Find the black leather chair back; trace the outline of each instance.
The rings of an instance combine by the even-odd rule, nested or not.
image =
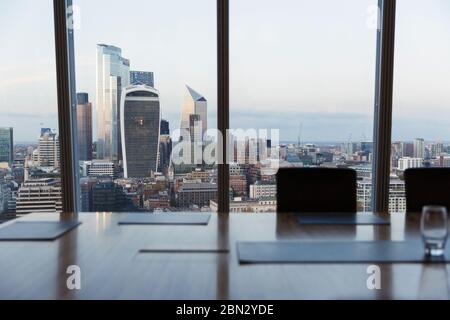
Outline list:
[[[405,170],[404,175],[405,180],[406,202],[407,212],[421,212],[423,207],[427,205],[439,205],[447,207],[448,212],[450,209],[450,168],[413,168]]]
[[[357,179],[356,171],[351,169],[329,168],[280,168],[277,174],[277,212],[294,213],[317,213],[321,212],[328,213],[336,212],[355,213],[357,210],[357,201],[356,197]]]

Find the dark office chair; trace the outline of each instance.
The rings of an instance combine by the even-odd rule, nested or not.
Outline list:
[[[438,205],[447,207],[447,210],[450,210],[450,168],[411,168],[404,171],[406,199],[406,204],[407,212],[421,212],[423,207],[427,205]]]
[[[326,213],[356,213],[357,209],[356,190],[357,189],[356,182],[357,176],[355,170],[349,169],[321,168],[280,168],[277,174],[277,212],[293,213],[317,213],[321,212]]]

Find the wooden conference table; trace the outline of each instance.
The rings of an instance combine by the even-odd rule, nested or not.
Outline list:
[[[312,240],[397,240],[418,239],[420,235],[419,226],[420,214],[390,214],[391,226],[300,226],[291,214],[259,213],[234,213],[227,215],[213,214],[208,226],[118,225],[118,221],[124,217],[124,213],[81,213],[77,217],[83,224],[52,242],[0,242],[0,299],[448,299],[450,264],[381,264],[381,290],[369,290],[366,285],[368,264],[239,264],[236,249],[236,241]],[[67,290],[67,268],[70,264],[81,267],[81,290]],[[19,219],[28,220],[63,220],[71,217],[66,214],[32,214]],[[386,214],[379,215],[383,217],[390,217]]]

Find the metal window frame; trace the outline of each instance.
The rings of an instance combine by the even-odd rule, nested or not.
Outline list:
[[[63,212],[78,212],[80,195],[78,179],[77,153],[76,128],[76,93],[75,82],[73,30],[67,26],[68,9],[72,4],[72,0],[54,0],[54,13],[58,108],[58,118],[61,154],[61,175],[63,206]],[[388,211],[391,144],[393,83],[395,30],[396,0],[379,0],[381,24],[377,36],[377,51],[374,120],[374,146],[372,206],[374,211]],[[229,213],[230,204],[229,193],[229,175],[227,135],[230,123],[229,112],[229,0],[217,0],[217,72],[218,102],[217,106],[218,122],[218,129],[224,137],[222,145],[218,152],[219,158],[223,160],[218,165],[218,213]]]
[[[229,117],[229,0],[217,0],[217,47],[218,103],[217,107],[218,121],[218,130],[223,136],[221,149],[218,155],[222,161],[218,164],[218,213],[228,213],[230,208],[229,189],[229,175],[228,152],[228,141]]]
[[[61,183],[62,187],[62,209],[63,213],[69,213],[78,212],[79,206],[80,192],[77,161],[77,140],[76,129],[77,125],[76,108],[76,90],[75,86],[73,29],[68,24],[68,10],[72,5],[72,0],[53,0],[56,65],[57,88],[60,155]]]
[[[374,132],[373,136],[374,142],[373,158],[372,199],[372,209],[376,212],[388,212],[389,208],[389,186],[390,182],[391,148],[392,114],[394,70],[395,34],[396,8],[396,0],[379,0],[380,24],[378,28],[377,35],[376,77],[375,88],[374,125]]]

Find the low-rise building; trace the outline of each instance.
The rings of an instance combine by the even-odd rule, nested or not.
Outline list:
[[[188,208],[194,206],[202,207],[205,206],[209,206],[211,200],[216,200],[218,191],[217,184],[213,183],[207,183],[195,181],[193,182],[185,181],[176,194],[177,207]]]
[[[117,172],[117,168],[113,162],[105,160],[94,160],[90,161],[81,161],[80,163],[82,174],[82,176],[87,177],[87,176],[94,177],[108,176],[114,178]]]
[[[269,182],[258,181],[254,184],[250,185],[250,198],[254,199],[258,199],[272,197],[272,198],[276,197],[276,184]]]
[[[418,168],[423,166],[423,158],[419,158],[403,157],[398,160],[398,169],[401,171],[405,171],[406,169],[413,168]]]
[[[262,198],[257,200],[255,199],[246,199],[238,197],[233,199],[230,203],[230,213],[255,213],[272,212],[276,212],[276,198]],[[210,205],[211,211],[216,212],[218,211],[218,205],[217,201],[211,200]]]
[[[406,205],[405,186],[404,181],[395,178],[390,180],[389,193],[389,212],[393,213],[402,212],[406,212]],[[357,181],[357,203],[358,211],[363,212],[372,212],[372,181],[369,179],[364,179]]]
[[[24,182],[18,191],[16,203],[16,214],[23,214],[35,212],[62,212],[62,201],[60,181],[59,179],[45,178],[33,178]]]

